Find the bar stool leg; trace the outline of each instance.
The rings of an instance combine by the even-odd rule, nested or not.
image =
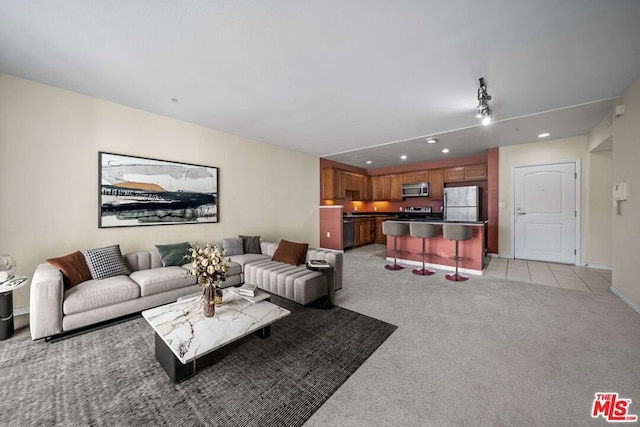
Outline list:
[[[394,247],[393,251],[394,255],[394,261],[393,265],[385,265],[385,268],[389,270],[400,270],[405,268],[405,267],[397,263],[397,247],[396,242],[397,236],[393,235],[394,243]]]
[[[456,240],[455,249],[455,259],[456,263],[455,268],[455,274],[447,274],[445,277],[447,280],[459,282],[468,280],[469,278],[467,276],[459,274],[458,272],[459,254],[459,242],[460,241]]]
[[[425,240],[426,240],[423,236],[422,241],[422,269],[416,269],[412,270],[412,273],[418,275],[426,276],[430,275],[435,274],[435,270],[425,268],[425,259],[426,255],[425,250]]]

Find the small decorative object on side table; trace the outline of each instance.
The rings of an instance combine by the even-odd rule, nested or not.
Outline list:
[[[334,267],[324,260],[309,260],[306,264],[307,269],[320,272],[327,278],[327,295],[325,299],[317,304],[313,306],[317,308],[328,309],[333,308],[334,304],[335,288],[335,271]]]
[[[204,315],[211,318],[215,313],[215,305],[222,305],[222,291],[218,285],[221,282],[225,281],[228,265],[223,254],[216,245],[208,245],[199,248],[190,243],[190,259],[192,263],[192,267],[187,274],[198,278],[198,282],[199,286],[203,287]]]

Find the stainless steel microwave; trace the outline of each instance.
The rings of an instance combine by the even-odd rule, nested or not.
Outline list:
[[[402,198],[409,197],[429,197],[429,186],[428,182],[421,182],[423,183],[407,184],[402,185]]]

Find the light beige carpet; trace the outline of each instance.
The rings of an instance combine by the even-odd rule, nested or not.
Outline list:
[[[398,329],[330,399],[307,421],[306,426],[575,426],[608,425],[602,418],[593,421],[590,415],[595,392],[612,391],[632,400],[629,413],[640,415],[640,316],[612,294],[598,294],[474,276],[467,282],[457,284],[445,280],[441,271],[436,276],[420,277],[411,274],[410,268],[397,272],[385,270],[382,254],[354,255],[346,252],[343,290],[337,292],[337,303],[346,308],[398,325]]]

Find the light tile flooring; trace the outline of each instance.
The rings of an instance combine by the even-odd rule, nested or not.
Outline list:
[[[540,262],[491,257],[488,265],[484,272],[485,276],[503,278],[518,281],[596,293],[610,293],[611,279],[611,271],[571,265]]]
[[[611,271],[571,265],[520,260],[492,257],[488,257],[489,262],[484,272],[486,277],[495,277],[517,281],[595,293],[610,293],[611,279]],[[346,251],[346,256],[351,253],[365,255],[376,256],[384,258],[386,249],[385,245],[374,244]]]

